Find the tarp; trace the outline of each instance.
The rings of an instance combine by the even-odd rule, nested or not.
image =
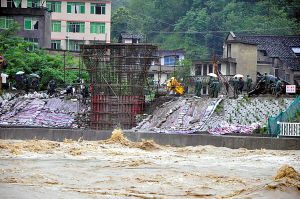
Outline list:
[[[229,134],[233,133],[244,134],[252,134],[252,132],[260,126],[259,124],[243,125],[228,124],[227,122],[223,121],[214,128],[213,129],[209,129],[208,131],[210,134],[219,135]]]

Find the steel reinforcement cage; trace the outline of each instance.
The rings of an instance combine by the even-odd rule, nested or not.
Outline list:
[[[149,44],[99,44],[95,45],[82,45],[82,57],[86,68],[89,73],[92,93],[91,104],[92,102],[91,127],[93,129],[111,129],[117,126],[125,129],[132,128],[135,124],[135,116],[142,112],[144,104],[144,90],[148,75],[148,71],[152,62],[158,59],[157,54],[157,46]]]

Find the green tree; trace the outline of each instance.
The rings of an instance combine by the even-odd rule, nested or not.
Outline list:
[[[112,23],[113,21],[112,30],[112,38],[113,42],[117,42],[119,37],[122,32],[127,32],[137,34],[141,34],[142,32],[142,25],[143,27],[142,19],[141,19],[136,16],[131,15],[131,14],[127,8],[123,7],[119,7],[112,15]]]
[[[191,77],[191,71],[192,61],[188,59],[184,59],[186,60],[179,61],[178,66],[176,66],[176,68],[175,75],[174,75],[178,80],[183,82],[185,86],[186,85],[189,85],[190,75]]]
[[[64,76],[64,59],[62,55],[53,55],[49,54],[45,51],[40,49],[29,50],[29,47],[34,44],[24,41],[21,37],[16,36],[16,32],[20,29],[18,24],[14,24],[11,28],[4,30],[0,32],[0,54],[3,54],[5,59],[7,63],[7,67],[3,70],[11,77],[14,77],[17,71],[23,71],[27,74],[35,73],[41,76],[41,85],[42,89],[45,89],[49,80],[53,78],[57,81],[58,84],[63,84]],[[78,74],[74,71],[66,71],[66,82],[69,83],[73,82],[77,78]],[[69,66],[76,67],[78,63],[75,58],[71,55],[67,53],[66,60],[66,65]],[[83,76],[87,79],[87,75],[85,72]]]
[[[184,48],[189,58],[200,58],[205,59],[209,58],[214,54],[221,55],[224,40],[229,31],[233,31],[237,33],[256,34],[279,34],[283,35],[300,34],[300,11],[300,1],[296,0],[270,0],[266,1],[262,0],[200,0],[126,0],[124,5],[126,5],[125,11],[121,12],[117,9],[113,14],[118,13],[112,19],[112,30],[119,29],[118,34],[121,30],[136,33],[140,33],[147,36],[147,42],[157,43],[161,48],[165,49]],[[113,33],[113,38],[117,38],[120,35]]]

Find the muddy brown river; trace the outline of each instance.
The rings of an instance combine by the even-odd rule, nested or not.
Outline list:
[[[117,142],[111,141],[94,142],[65,140],[65,142],[40,141],[34,140],[30,141],[0,140],[0,188],[1,198],[14,198],[19,199],[28,198],[32,199],[39,198],[47,199],[58,198],[111,198],[115,199],[140,198],[146,199],[155,198],[164,198],[168,199],[181,198],[300,198],[300,175],[294,173],[288,177],[285,175],[278,180],[273,179],[279,168],[285,165],[289,165],[299,172],[300,168],[300,151],[287,151],[232,149],[209,146],[187,147],[178,148],[166,146],[159,146],[152,142],[134,143],[122,139]]]

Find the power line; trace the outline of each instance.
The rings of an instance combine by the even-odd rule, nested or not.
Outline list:
[[[231,31],[234,32],[253,32],[267,30],[280,30],[295,29],[292,27],[284,27],[280,28],[275,28],[261,29],[257,29],[239,30],[225,30],[209,31],[211,30],[203,31],[147,31],[153,33],[172,34],[177,34],[175,33],[182,34],[199,34],[216,33],[227,33]]]
[[[144,15],[140,13],[139,14],[135,14],[135,16],[139,16],[139,15],[149,18],[154,19],[152,20],[157,21],[164,24],[168,24],[167,25],[175,27],[175,24],[171,24],[167,22],[163,21],[159,19],[156,19],[151,16]]]

